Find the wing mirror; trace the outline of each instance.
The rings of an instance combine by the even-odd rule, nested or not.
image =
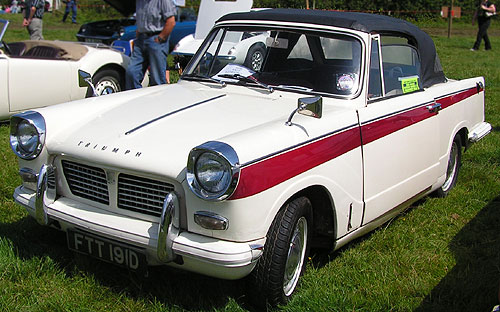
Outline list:
[[[79,79],[79,86],[81,87],[90,86],[93,92],[93,96],[95,97],[99,96],[94,86],[92,81],[92,77],[89,73],[79,69],[78,71]]]
[[[318,96],[314,96],[316,97],[299,98],[298,103],[298,107],[291,114],[288,119],[286,123],[287,127],[292,125],[292,119],[296,112],[297,113],[316,118],[322,118],[322,97]]]

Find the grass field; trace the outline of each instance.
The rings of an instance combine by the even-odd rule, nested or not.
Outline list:
[[[493,125],[493,132],[465,153],[458,184],[446,199],[425,198],[384,226],[329,256],[319,255],[313,256],[296,295],[290,303],[280,309],[288,311],[489,311],[496,303],[500,276],[500,64],[496,51],[500,51],[499,31],[496,20],[491,31],[493,51],[469,52],[474,40],[475,28],[464,23],[456,25],[460,33],[448,40],[443,24],[422,26],[433,35],[446,75],[455,79],[484,76],[486,80],[486,120]],[[66,247],[66,239],[63,233],[40,226],[20,207],[14,204],[12,196],[15,187],[20,184],[17,164],[8,142],[8,125],[1,125],[0,133],[0,311],[245,311],[251,308],[244,303],[244,281],[224,281],[166,268],[152,268],[148,278],[141,278],[113,266],[71,253]],[[43,35],[48,39],[74,40],[78,26],[59,23],[57,15],[47,16]],[[26,30],[21,28],[18,20],[13,20],[12,31],[4,38],[8,42],[27,38]]]

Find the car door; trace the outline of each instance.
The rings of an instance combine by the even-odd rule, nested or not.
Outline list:
[[[9,59],[8,71],[9,83],[9,103],[11,112],[21,111],[33,108],[62,103],[70,100],[71,81],[78,81],[77,72],[72,78],[71,71],[70,61],[64,60],[36,59],[21,57],[13,57]]]
[[[420,87],[418,52],[403,38],[372,36],[371,57],[367,105],[359,110],[359,115],[363,144],[364,180],[364,191],[365,209],[363,224],[370,222],[418,195],[429,190],[438,177],[438,146],[439,142],[437,112],[433,109],[434,99]]]

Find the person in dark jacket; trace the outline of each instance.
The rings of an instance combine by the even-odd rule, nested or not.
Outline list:
[[[496,8],[494,4],[488,0],[481,0],[478,9],[477,9],[473,19],[473,23],[477,19],[479,27],[476,40],[473,47],[470,51],[475,51],[479,49],[482,39],[485,43],[485,50],[491,50],[491,44],[488,36],[487,31],[491,23],[491,17],[496,14]]]
[[[27,27],[28,32],[31,40],[43,40],[42,30],[43,28],[42,17],[43,19],[44,7],[45,5],[44,0],[27,0],[25,10],[24,12],[25,16],[23,22],[23,26]]]

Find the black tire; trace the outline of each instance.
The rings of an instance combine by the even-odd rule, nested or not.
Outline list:
[[[245,66],[251,69],[256,72],[260,71],[264,62],[264,59],[266,51],[264,47],[260,44],[253,44],[255,45],[251,46],[249,50],[245,59],[244,66]]]
[[[118,71],[111,69],[104,69],[97,72],[92,79],[96,92],[98,96],[120,92],[124,89],[124,80]],[[93,97],[93,91],[90,86],[87,91],[86,97]]]
[[[303,272],[307,261],[313,226],[312,209],[310,201],[305,197],[300,197],[290,202],[282,208],[274,220],[267,234],[267,238],[262,256],[259,260],[255,268],[249,277],[247,285],[251,304],[261,308],[273,307],[279,304],[286,303],[292,295],[297,286],[299,278]]]
[[[435,194],[439,197],[443,197],[447,196],[456,183],[461,165],[461,158],[462,146],[460,136],[457,134],[454,139],[449,153],[450,155],[448,162],[446,176],[444,184],[440,188],[436,190]]]

